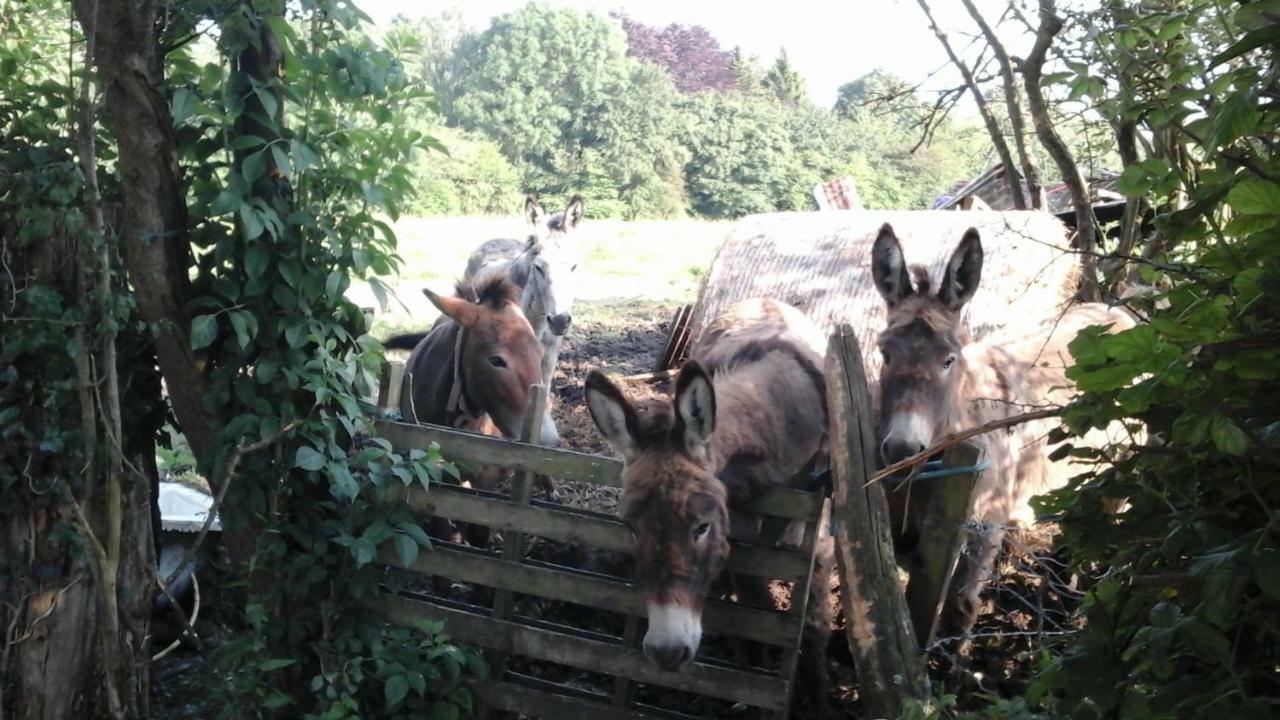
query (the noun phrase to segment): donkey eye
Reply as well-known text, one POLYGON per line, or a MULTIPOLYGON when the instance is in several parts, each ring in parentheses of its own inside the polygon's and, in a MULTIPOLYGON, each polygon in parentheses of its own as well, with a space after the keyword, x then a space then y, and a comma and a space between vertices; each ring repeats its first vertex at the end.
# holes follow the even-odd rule
POLYGON ((710 528, 710 523, 706 522, 702 522, 694 528, 694 535, 695 539, 700 539, 708 533, 710 528))
POLYGON ((495 355, 488 358, 488 361, 490 365, 496 368, 506 368, 508 365, 504 358, 495 355))
POLYGON ((570 266, 569 271, 572 272, 576 271, 577 267, 578 267, 577 263, 575 263, 570 266))
POLYGON ((944 361, 942 365, 942 370, 949 370, 953 365, 956 359, 954 355, 947 357, 944 361))

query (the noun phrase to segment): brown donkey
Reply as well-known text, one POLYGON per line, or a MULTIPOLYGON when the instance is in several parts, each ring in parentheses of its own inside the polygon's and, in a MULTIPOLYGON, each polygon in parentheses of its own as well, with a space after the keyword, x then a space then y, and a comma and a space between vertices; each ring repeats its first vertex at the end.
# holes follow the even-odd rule
MULTIPOLYGON (((424 289, 426 296, 443 314, 443 320, 417 342, 406 365, 401 398, 401 414, 405 421, 437 424, 483 434, 519 438, 531 400, 530 387, 541 382, 542 347, 519 306, 520 290, 502 273, 490 273, 456 287, 456 297, 442 296, 424 289)), ((476 487, 493 490, 501 476, 500 468, 481 466, 470 479, 476 487)), ((488 529, 472 525, 466 534, 473 545, 487 545, 488 529)), ((411 335, 388 339, 386 347, 403 347, 402 338, 415 338, 411 335)), ((433 531, 438 536, 443 531, 438 523, 433 531)))
MULTIPOLYGON (((1129 315, 1101 304, 1077 304, 1052 321, 1029 332, 1004 334, 972 343, 961 317, 961 310, 978 288, 984 255, 977 230, 968 229, 949 261, 936 293, 924 267, 908 268, 893 228, 885 223, 872 246, 873 280, 887 303, 887 326, 878 340, 884 362, 879 378, 880 455, 887 465, 923 451, 949 434, 1047 405, 1066 403, 1072 396, 1064 370, 1072 362, 1066 346, 1085 326, 1102 325, 1118 331, 1135 325, 1129 315)), ((971 534, 955 575, 942 628, 945 634, 965 634, 976 619, 981 591, 991 571, 1009 523, 1034 521, 1029 498, 1063 484, 1073 473, 1067 465, 1050 462, 1046 436, 1056 422, 1043 420, 989 433, 976 439, 985 447, 988 466, 975 489, 971 534)), ((912 491, 919 499, 929 489, 926 482, 912 491)), ((905 509, 900 495, 891 504, 898 513, 905 509)))
MULTIPOLYGON (((649 624, 643 643, 644 653, 663 670, 676 671, 692 661, 701 641, 701 615, 706 596, 729 554, 729 512, 771 488, 786 484, 822 448, 826 430, 825 391, 820 358, 813 350, 779 329, 793 323, 809 323, 799 311, 771 300, 754 300, 739 304, 706 333, 679 374, 673 399, 632 404, 604 375, 594 370, 586 380, 586 401, 597 428, 624 460, 621 517, 633 531, 637 584, 646 595, 649 624)), ((829 588, 826 574, 812 582, 815 613, 825 613, 829 588)), ((822 615, 815 634, 806 634, 807 640, 826 640, 829 618, 822 615)), ((824 645, 806 654, 821 659, 824 645)))

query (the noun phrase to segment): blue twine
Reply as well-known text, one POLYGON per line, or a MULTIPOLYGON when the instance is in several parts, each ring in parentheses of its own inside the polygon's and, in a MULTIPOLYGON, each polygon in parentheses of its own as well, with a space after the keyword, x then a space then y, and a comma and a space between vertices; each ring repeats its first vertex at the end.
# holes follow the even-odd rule
MULTIPOLYGON (((975 465, 935 469, 928 469, 917 474, 914 479, 917 480, 927 480, 936 479, 972 473, 982 472, 988 468, 989 462, 985 460, 975 465)), ((924 467, 928 468, 932 463, 926 463, 924 467)))

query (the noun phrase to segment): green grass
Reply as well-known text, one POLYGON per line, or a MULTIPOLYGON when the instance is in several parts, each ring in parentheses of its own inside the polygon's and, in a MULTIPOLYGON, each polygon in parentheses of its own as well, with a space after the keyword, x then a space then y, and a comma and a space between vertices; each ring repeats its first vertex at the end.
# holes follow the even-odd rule
MULTIPOLYGON (((675 305, 694 301, 700 280, 729 229, 731 223, 693 220, 656 221, 585 220, 574 234, 582 256, 576 275, 578 312, 591 312, 587 308, 609 301, 638 298, 675 305)), ((376 314, 373 331, 378 337, 427 328, 437 314, 419 292, 425 286, 444 293, 461 274, 473 249, 486 240, 499 237, 527 238, 527 225, 518 217, 467 217, 463 218, 404 218, 394 224, 403 265, 399 277, 382 278, 403 304, 392 298, 387 309, 376 314)), ((363 284, 356 284, 349 295, 361 305, 376 305, 371 292, 363 284)))

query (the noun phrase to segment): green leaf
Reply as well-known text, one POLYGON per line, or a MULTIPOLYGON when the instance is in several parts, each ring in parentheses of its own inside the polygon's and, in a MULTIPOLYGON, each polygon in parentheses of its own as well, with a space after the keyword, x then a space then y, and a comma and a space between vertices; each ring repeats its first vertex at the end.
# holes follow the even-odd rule
POLYGON ((291 704, 293 700, 292 696, 279 692, 274 692, 263 701, 263 708, 270 710, 275 710, 291 704))
POLYGON ((297 659, 278 658, 276 659, 270 659, 259 663, 259 668, 264 672, 270 672, 296 664, 297 659))
POLYGON ((196 316, 191 323, 191 346, 194 351, 209 346, 217 337, 217 322, 215 313, 196 316))
POLYGON ((261 277, 266 270, 270 257, 270 251, 264 244, 253 244, 248 249, 245 256, 245 269, 250 279, 256 279, 261 277))
POLYGON ((287 176, 291 176, 293 173, 291 163, 287 151, 279 144, 274 144, 270 146, 273 161, 280 172, 287 176))
POLYGON ((370 563, 376 556, 376 545, 367 538, 362 537, 356 540, 353 544, 352 548, 357 567, 361 567, 370 563))
POLYGON ((180 88, 174 93, 171 105, 172 109, 172 122, 175 127, 181 124, 192 115, 196 106, 196 99, 194 94, 189 90, 185 88, 180 88))
POLYGON ((259 147, 267 143, 263 138, 252 135, 241 135, 232 140, 227 147, 233 151, 245 150, 259 147))
POLYGON ((246 156, 242 163, 241 170, 244 179, 250 187, 265 174, 266 164, 266 160, 265 151, 260 150, 246 156))
POLYGON ((388 679, 384 689, 387 708, 392 709, 402 703, 408 692, 409 688, 409 683, 407 677, 402 674, 400 675, 395 675, 388 679))
POLYGON ((1226 198, 1228 202, 1236 212, 1246 215, 1253 215, 1272 216, 1280 214, 1280 185, 1268 182, 1259 178, 1247 178, 1233 187, 1226 198))
POLYGON ((265 227, 257 211, 249 204, 240 205, 239 214, 241 219, 245 240, 253 240, 259 237, 264 231, 265 227))
POLYGON ((295 324, 285 329, 285 339, 291 348, 299 348, 305 345, 308 340, 309 329, 306 323, 295 324))
POLYGON ((431 708, 427 716, 427 720, 459 720, 460 715, 458 707, 452 704, 444 702, 436 702, 431 708))
POLYGON ((231 312, 229 317, 237 337, 240 349, 246 348, 253 339, 249 331, 247 318, 251 318, 251 314, 241 311, 231 312))
POLYGON ((311 446, 303 445, 298 447, 295 457, 295 466, 302 469, 310 471, 318 471, 323 467, 326 461, 326 457, 311 446))
POLYGON ((412 566, 418 555, 420 547, 418 542, 415 539, 404 534, 396 534, 394 537, 395 548, 399 559, 402 565, 407 568, 412 566))
POLYGON ((1254 576, 1257 583, 1264 593, 1273 599, 1280 600, 1280 551, 1274 550, 1267 550, 1260 554, 1254 561, 1254 576))
POLYGON ((1215 445, 1220 450, 1225 453, 1239 456, 1244 454, 1248 446, 1248 438, 1240 428, 1229 418, 1224 415, 1217 415, 1213 418, 1210 428, 1210 434, 1215 445))
POLYGON ((326 280, 326 296, 330 302, 335 302, 342 290, 343 281, 345 276, 341 271, 335 271, 330 272, 326 280))

